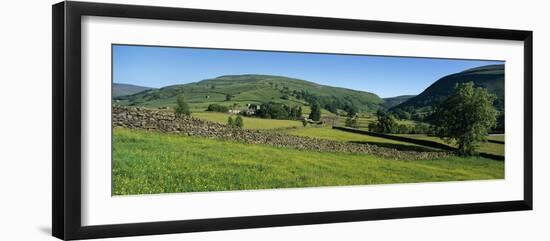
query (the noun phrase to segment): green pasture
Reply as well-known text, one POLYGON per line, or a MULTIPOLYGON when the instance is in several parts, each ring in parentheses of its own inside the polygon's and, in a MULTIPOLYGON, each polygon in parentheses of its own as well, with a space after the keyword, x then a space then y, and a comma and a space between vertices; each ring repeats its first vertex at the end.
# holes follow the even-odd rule
MULTIPOLYGON (((492 154, 504 156, 505 155, 505 151, 504 150, 505 146, 506 145, 497 143, 486 142, 481 144, 481 145, 477 151, 492 154)), ((450 144, 439 138, 434 136, 429 136, 421 134, 396 134, 394 135, 401 136, 402 136, 415 139, 432 141, 444 144, 451 146, 456 147, 456 145, 450 144)), ((503 135, 502 138, 504 138, 503 135)))
POLYGON ((500 141, 504 142, 505 140, 504 135, 491 135, 486 138, 489 140, 500 141))
MULTIPOLYGON (((248 117, 243 117, 245 129, 271 129, 282 128, 297 127, 302 126, 301 121, 291 120, 283 120, 267 119, 248 117)), ((222 124, 226 124, 229 116, 233 116, 231 117, 236 119, 237 115, 233 115, 225 113, 211 112, 196 112, 191 114, 192 116, 204 120, 218 123, 222 124)))
MULTIPOLYGON (((367 113, 360 113, 357 118, 358 128, 359 129, 368 131, 368 125, 371 123, 377 122, 377 118, 374 116, 370 115, 367 113)), ((348 117, 342 116, 338 116, 338 117, 334 124, 336 126, 345 126, 345 122, 347 118, 348 117)), ((411 120, 397 120, 396 122, 399 124, 405 125, 412 126, 416 125, 418 122, 411 120)), ((328 123, 331 124, 333 123, 328 123)))
POLYGON ((273 147, 265 145, 255 145, 197 137, 191 137, 138 130, 114 128, 113 133, 113 195, 169 193, 261 189, 354 185, 428 182, 493 179, 502 179, 504 175, 504 162, 476 157, 465 158, 453 156, 441 159, 420 161, 388 160, 365 154, 315 152, 273 147))

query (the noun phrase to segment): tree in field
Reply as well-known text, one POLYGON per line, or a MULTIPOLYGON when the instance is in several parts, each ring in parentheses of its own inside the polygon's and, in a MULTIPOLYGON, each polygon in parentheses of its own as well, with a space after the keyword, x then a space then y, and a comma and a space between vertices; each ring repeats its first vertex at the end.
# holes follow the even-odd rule
POLYGON ((315 121, 319 121, 321 117, 321 108, 319 103, 317 102, 313 102, 311 105, 311 111, 309 115, 309 119, 311 119, 315 121))
POLYGON ((267 102, 269 103, 264 103, 260 105, 260 107, 256 112, 256 116, 258 116, 262 118, 275 119, 288 119, 289 117, 289 107, 283 104, 274 102, 267 102))
POLYGON ((289 108, 289 119, 301 119, 302 117, 302 113, 301 106, 294 106, 289 108))
POLYGON ((411 119, 411 114, 408 112, 402 109, 398 108, 396 108, 396 109, 392 111, 397 118, 398 116, 398 118, 403 120, 404 119, 408 120, 411 119))
POLYGON ((357 117, 347 117, 345 121, 345 126, 354 128, 358 128, 358 122, 357 117))
POLYGON ((326 109, 332 113, 337 114, 338 114, 338 107, 335 101, 332 101, 330 102, 325 105, 325 109, 326 109))
POLYGON ((234 126, 234 122, 232 117, 230 116, 229 115, 227 122, 227 126, 229 127, 233 127, 234 126))
POLYGON ((347 115, 349 118, 353 118, 357 115, 358 111, 357 107, 356 107, 353 105, 348 105, 346 108, 347 115))
POLYGON ((458 146, 458 152, 462 155, 472 155, 479 146, 481 142, 485 140, 489 130, 495 126, 498 113, 492 104, 496 99, 495 95, 488 93, 486 89, 482 88, 474 88, 473 82, 458 83, 455 88, 455 93, 449 97, 438 106, 430 118, 430 121, 435 128, 435 134, 448 142, 455 142, 458 146))
POLYGON ((230 94, 226 94, 225 99, 226 101, 230 101, 232 98, 232 96, 230 94))
POLYGON ((308 123, 306 119, 304 119, 306 118, 302 119, 302 123, 303 127, 306 127, 308 123))
POLYGON ((216 112, 227 113, 229 111, 229 107, 217 104, 211 104, 207 107, 206 111, 212 111, 216 112))
POLYGON ((289 115, 289 119, 295 119, 296 117, 296 109, 295 107, 292 107, 288 110, 290 110, 289 115))
POLYGON ((175 109, 175 114, 177 117, 188 116, 191 114, 188 104, 185 101, 184 95, 181 94, 177 96, 177 100, 176 101, 177 105, 175 109))
POLYGON ((378 111, 377 112, 377 121, 378 122, 369 124, 369 130, 374 132, 389 133, 394 133, 396 132, 398 128, 398 124, 393 114, 389 113, 380 110, 378 111))
POLYGON ((237 116, 234 123, 234 126, 238 128, 243 128, 244 126, 244 122, 242 117, 241 116, 237 116))
POLYGON ((492 130, 504 132, 505 128, 505 120, 504 111, 502 111, 502 112, 498 114, 497 119, 497 123, 494 129, 492 130))

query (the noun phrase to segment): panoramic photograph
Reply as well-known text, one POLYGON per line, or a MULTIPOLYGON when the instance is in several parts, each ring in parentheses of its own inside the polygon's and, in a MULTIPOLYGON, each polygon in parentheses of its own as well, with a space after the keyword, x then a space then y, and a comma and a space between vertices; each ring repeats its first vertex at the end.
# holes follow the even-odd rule
POLYGON ((270 189, 434 182, 504 179, 505 143, 504 96, 505 61, 481 60, 291 52, 130 45, 112 44, 112 195, 129 195, 270 189))

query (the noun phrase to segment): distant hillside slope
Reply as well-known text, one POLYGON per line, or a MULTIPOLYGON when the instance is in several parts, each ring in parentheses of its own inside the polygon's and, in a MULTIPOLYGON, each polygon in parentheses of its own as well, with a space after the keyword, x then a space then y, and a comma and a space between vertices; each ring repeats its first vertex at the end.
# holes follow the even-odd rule
POLYGON ((113 82, 112 89, 113 93, 113 97, 118 97, 122 96, 135 94, 143 91, 151 89, 152 88, 140 86, 128 84, 114 83, 113 82))
POLYGON ((402 95, 400 96, 384 98, 383 97, 384 102, 383 106, 388 109, 395 106, 400 104, 406 101, 415 96, 416 95, 402 95))
POLYGON ((491 93, 496 94, 497 98, 494 104, 497 109, 504 110, 504 64, 499 65, 489 65, 470 69, 443 77, 435 82, 420 94, 392 108, 392 109, 413 110, 421 111, 426 108, 435 106, 453 93, 455 85, 458 83, 468 82, 473 81, 476 87, 484 87, 491 93))
POLYGON ((195 106, 200 106, 205 107, 209 103, 218 103, 228 105, 232 103, 262 103, 272 101, 293 105, 306 105, 307 103, 304 93, 317 96, 327 100, 351 103, 362 111, 376 111, 384 101, 376 95, 372 93, 336 87, 326 86, 303 80, 279 76, 263 75, 228 75, 186 84, 169 86, 158 89, 154 89, 128 96, 118 98, 120 104, 125 105, 135 105, 151 107, 171 106, 175 104, 175 99, 178 94, 184 94, 186 101, 195 106))

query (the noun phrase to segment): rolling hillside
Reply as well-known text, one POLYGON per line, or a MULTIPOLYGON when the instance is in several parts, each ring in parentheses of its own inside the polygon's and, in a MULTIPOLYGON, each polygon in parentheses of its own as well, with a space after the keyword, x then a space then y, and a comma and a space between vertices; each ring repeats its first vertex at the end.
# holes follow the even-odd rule
POLYGON ((360 111, 369 112, 376 111, 384 101, 376 95, 372 93, 322 85, 303 80, 279 76, 261 75, 228 75, 192 83, 169 86, 158 89, 153 89, 132 95, 116 98, 118 104, 152 107, 174 106, 176 95, 183 94, 190 105, 192 109, 205 109, 209 104, 214 103, 225 105, 230 105, 234 104, 241 105, 248 103, 262 103, 272 101, 292 105, 307 105, 306 97, 304 99, 304 93, 328 100, 338 101, 342 103, 350 103, 357 107, 360 111))
POLYGON ((117 97, 135 94, 143 91, 151 89, 152 88, 140 86, 128 84, 114 83, 112 85, 113 97, 117 97))
POLYGON ((398 105, 414 97, 416 95, 403 95, 399 96, 386 98, 383 98, 384 102, 383 106, 388 109, 398 105))
POLYGON ((443 77, 435 82, 420 94, 392 108, 394 110, 398 109, 409 110, 416 110, 421 112, 422 110, 436 105, 453 93, 455 85, 458 83, 473 81, 476 87, 482 87, 487 89, 491 93, 496 94, 497 98, 494 104, 498 110, 504 110, 504 65, 489 65, 470 69, 443 77))

